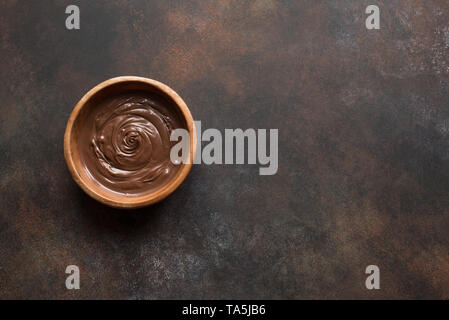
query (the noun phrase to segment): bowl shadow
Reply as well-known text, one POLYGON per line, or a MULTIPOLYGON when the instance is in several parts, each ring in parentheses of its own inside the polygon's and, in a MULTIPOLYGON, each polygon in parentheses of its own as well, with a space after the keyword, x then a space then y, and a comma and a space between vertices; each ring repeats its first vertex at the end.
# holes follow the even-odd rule
POLYGON ((165 212, 166 202, 170 199, 166 199, 163 201, 143 208, 135 209, 119 209, 110 207, 99 202, 92 198, 79 188, 77 186, 77 201, 80 207, 80 213, 84 219, 88 220, 89 225, 96 230, 96 232, 102 231, 110 233, 115 233, 125 235, 129 235, 133 234, 137 235, 143 231, 141 230, 147 230, 149 226, 157 226, 161 219, 163 213, 165 212))

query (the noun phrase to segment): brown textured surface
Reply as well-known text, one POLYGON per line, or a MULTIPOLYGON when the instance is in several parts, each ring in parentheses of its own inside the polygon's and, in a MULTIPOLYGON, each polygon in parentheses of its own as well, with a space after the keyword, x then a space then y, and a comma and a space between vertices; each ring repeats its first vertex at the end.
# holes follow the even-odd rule
POLYGON ((2 84, 0 96, 0 298, 434 298, 449 298, 449 134, 449 3, 445 0, 367 1, 363 0, 247 1, 76 1, 81 10, 81 31, 65 30, 65 7, 72 1, 45 1, 3 0, 0 5, 0 75, 2 84), (70 177, 63 159, 63 136, 67 118, 78 99, 94 85, 112 76, 132 74, 153 78, 168 84, 181 95, 203 127, 230 128, 279 128, 279 173, 275 176, 259 176, 256 166, 196 166, 180 189, 162 203, 139 211, 124 212, 104 207, 85 195, 70 177), (377 2, 382 9, 382 30, 366 31, 364 24, 366 6, 377 2), (364 287, 366 265, 377 264, 381 270, 381 291, 368 291, 364 287), (81 268, 81 291, 65 290, 65 267, 73 263, 81 268))

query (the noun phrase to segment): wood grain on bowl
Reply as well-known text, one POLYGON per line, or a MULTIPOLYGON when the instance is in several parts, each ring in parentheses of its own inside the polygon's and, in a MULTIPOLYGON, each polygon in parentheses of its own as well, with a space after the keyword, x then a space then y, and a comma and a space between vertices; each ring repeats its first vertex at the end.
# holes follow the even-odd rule
POLYGON ((178 94, 166 85, 152 79, 130 76, 123 76, 110 79, 94 87, 77 103, 68 121, 64 138, 64 151, 66 163, 73 178, 82 189, 93 198, 109 206, 120 208, 136 208, 153 204, 165 198, 175 191, 186 178, 191 169, 196 148, 196 132, 193 118, 186 104, 178 94), (179 128, 187 130, 190 136, 189 162, 183 163, 172 163, 170 156, 170 149, 175 142, 170 141, 170 135, 173 130, 179 128))

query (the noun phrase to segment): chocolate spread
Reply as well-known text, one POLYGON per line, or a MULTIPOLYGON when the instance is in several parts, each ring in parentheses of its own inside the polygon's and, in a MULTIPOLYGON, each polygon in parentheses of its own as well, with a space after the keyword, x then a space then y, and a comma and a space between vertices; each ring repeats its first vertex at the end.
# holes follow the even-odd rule
POLYGON ((113 192, 129 195, 139 195, 152 192, 164 185, 175 176, 181 166, 173 164, 170 159, 170 148, 177 142, 171 142, 170 137, 172 130, 184 127, 173 103, 159 96, 146 92, 137 92, 128 92, 105 99, 91 109, 85 120, 78 144, 83 165, 90 178, 113 192))

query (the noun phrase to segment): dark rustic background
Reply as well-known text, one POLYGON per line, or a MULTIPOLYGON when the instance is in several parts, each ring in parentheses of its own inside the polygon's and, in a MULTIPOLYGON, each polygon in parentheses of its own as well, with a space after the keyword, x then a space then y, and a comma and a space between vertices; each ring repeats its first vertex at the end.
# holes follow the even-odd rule
POLYGON ((0 298, 289 298, 449 298, 449 2, 445 0, 424 0, 182 1, 99 0, 95 1, 1 0, 0 13, 0 298), (180 189, 160 204, 136 211, 121 211, 108 208, 87 197, 71 179, 63 158, 63 136, 67 119, 77 101, 95 84, 117 75, 137 75, 153 78, 168 84, 182 96, 203 128, 279 128, 279 173, 274 176, 259 176, 257 166, 196 166, 180 189), (76 3, 81 9, 81 31, 70 31, 65 29, 65 6, 76 3), (81 290, 71 292, 65 288, 65 267, 73 263, 81 268, 81 290), (368 31, 365 27, 365 7, 376 3, 381 9, 381 31, 368 31), (366 291, 364 269, 371 263, 381 268, 381 290, 366 291))

